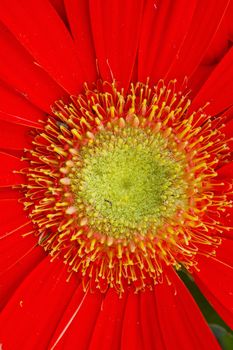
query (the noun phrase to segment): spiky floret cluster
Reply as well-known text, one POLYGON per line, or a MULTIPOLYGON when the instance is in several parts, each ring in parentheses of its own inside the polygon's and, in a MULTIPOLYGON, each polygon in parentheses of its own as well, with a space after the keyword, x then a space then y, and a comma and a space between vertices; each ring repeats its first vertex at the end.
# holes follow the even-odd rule
POLYGON ((140 83, 132 84, 129 94, 117 89, 116 84, 99 83, 90 90, 86 84, 83 94, 72 98, 69 105, 61 101, 56 102, 51 115, 43 125, 44 131, 38 131, 34 137, 32 150, 27 151, 27 159, 31 164, 25 171, 29 183, 22 186, 25 193, 24 204, 34 225, 39 244, 50 253, 53 258, 61 257, 67 265, 70 272, 78 272, 83 281, 84 288, 98 288, 104 292, 109 286, 116 288, 121 294, 125 289, 127 284, 133 284, 137 290, 152 286, 163 278, 163 265, 173 265, 176 269, 183 265, 187 270, 196 266, 195 256, 198 251, 204 254, 213 254, 221 240, 217 238, 225 228, 219 223, 219 216, 230 203, 227 198, 231 187, 216 180, 216 167, 227 158, 228 148, 218 125, 218 119, 213 120, 201 111, 189 113, 190 100, 175 90, 175 81, 171 81, 167 88, 161 80, 156 87, 140 83))

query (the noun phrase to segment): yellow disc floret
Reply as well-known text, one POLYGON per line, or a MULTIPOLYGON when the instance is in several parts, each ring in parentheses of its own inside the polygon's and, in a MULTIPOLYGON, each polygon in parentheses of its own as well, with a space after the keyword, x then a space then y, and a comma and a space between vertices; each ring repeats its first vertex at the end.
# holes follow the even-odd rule
POLYGON ((175 153, 168 145, 168 139, 163 137, 159 132, 153 133, 150 128, 145 129, 135 128, 126 122, 124 127, 119 127, 119 123, 111 125, 97 133, 85 146, 81 148, 69 174, 71 181, 71 187, 75 197, 75 205, 78 211, 84 213, 88 225, 94 230, 115 238, 133 238, 135 232, 146 235, 149 230, 156 235, 156 229, 168 218, 187 206, 187 183, 185 179, 185 170, 186 162, 182 153, 175 153))

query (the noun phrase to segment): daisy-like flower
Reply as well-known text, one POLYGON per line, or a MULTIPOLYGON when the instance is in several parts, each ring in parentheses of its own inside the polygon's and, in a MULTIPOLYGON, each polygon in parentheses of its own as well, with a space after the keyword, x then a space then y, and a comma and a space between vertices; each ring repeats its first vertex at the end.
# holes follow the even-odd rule
POLYGON ((0 0, 0 45, 1 49, 0 82, 1 212, 1 300, 0 337, 2 350, 61 349, 98 350, 219 349, 219 345, 177 272, 186 271, 228 325, 233 327, 232 167, 233 50, 230 44, 232 8, 231 1, 174 1, 112 0, 16 1, 0 0))

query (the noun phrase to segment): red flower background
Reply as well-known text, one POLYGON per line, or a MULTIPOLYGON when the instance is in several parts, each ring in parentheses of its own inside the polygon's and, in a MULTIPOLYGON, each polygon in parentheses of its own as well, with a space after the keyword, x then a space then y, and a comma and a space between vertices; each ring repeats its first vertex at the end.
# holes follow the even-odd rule
MULTIPOLYGON (((41 128, 40 120, 46 120, 54 101, 81 93, 84 82, 94 82, 99 78, 108 81, 117 80, 127 91, 130 81, 146 81, 148 76, 155 85, 160 78, 166 81, 176 78, 178 86, 190 89, 192 101, 191 109, 195 110, 210 102, 204 111, 214 117, 224 115, 223 122, 227 125, 222 129, 228 138, 233 137, 233 50, 232 1, 165 1, 121 0, 103 1, 99 0, 29 1, 1 0, 0 5, 0 149, 0 206, 1 218, 0 233, 1 245, 0 249, 1 283, 0 296, 2 312, 0 323, 2 350, 29 349, 135 349, 219 349, 218 344, 190 294, 173 268, 168 267, 167 273, 172 284, 171 288, 165 283, 156 285, 153 291, 146 290, 136 294, 129 288, 120 299, 115 290, 109 289, 105 294, 84 292, 80 280, 74 277, 67 283, 67 269, 60 259, 51 262, 51 257, 37 244, 37 240, 33 235, 21 236, 33 230, 30 221, 18 200, 20 195, 12 186, 24 182, 23 176, 12 171, 23 168, 21 159, 24 148, 31 148, 30 130, 41 128)), ((233 328, 233 250, 232 231, 222 235, 222 243, 217 250, 216 257, 197 256, 200 271, 192 276, 203 293, 229 326, 233 328)), ((232 162, 218 169, 219 180, 232 182, 232 162)), ((222 226, 232 225, 232 208, 228 207, 221 217, 222 226)))

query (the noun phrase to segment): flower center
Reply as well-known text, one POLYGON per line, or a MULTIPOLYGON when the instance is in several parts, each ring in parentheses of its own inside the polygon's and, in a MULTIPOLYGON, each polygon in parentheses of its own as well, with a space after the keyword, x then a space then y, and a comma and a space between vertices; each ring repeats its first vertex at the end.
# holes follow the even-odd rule
POLYGON ((127 125, 114 127, 114 130, 103 130, 98 133, 81 149, 73 172, 70 176, 72 190, 75 195, 76 210, 85 212, 86 221, 92 228, 115 238, 126 237, 132 237, 135 231, 145 234, 150 229, 154 231, 167 218, 175 214, 178 207, 184 207, 187 202, 186 190, 187 185, 184 179, 184 161, 181 154, 175 154, 168 145, 168 141, 159 133, 154 133, 149 129, 140 129, 127 125))
POLYGON ((228 161, 228 147, 221 132, 217 118, 213 119, 205 114, 201 108, 198 112, 189 113, 190 101, 180 92, 175 92, 175 82, 171 81, 167 88, 161 80, 156 87, 140 83, 132 84, 131 89, 128 93, 118 90, 115 83, 111 84, 100 82, 91 90, 84 85, 84 94, 70 98, 69 105, 59 101, 53 106, 53 111, 46 122, 42 124, 43 131, 36 131, 31 150, 27 151, 28 168, 21 171, 27 175, 27 183, 22 186, 25 207, 34 226, 34 233, 38 238, 38 242, 54 259, 58 257, 63 259, 71 275, 76 272, 82 280, 84 289, 98 288, 104 292, 107 288, 113 287, 122 294, 129 284, 134 286, 137 291, 163 280, 164 270, 168 264, 178 269, 182 266, 188 270, 194 269, 196 265, 196 253, 211 255, 221 242, 222 231, 230 229, 222 225, 219 219, 226 207, 231 205, 231 185, 218 180, 217 168, 228 161))

